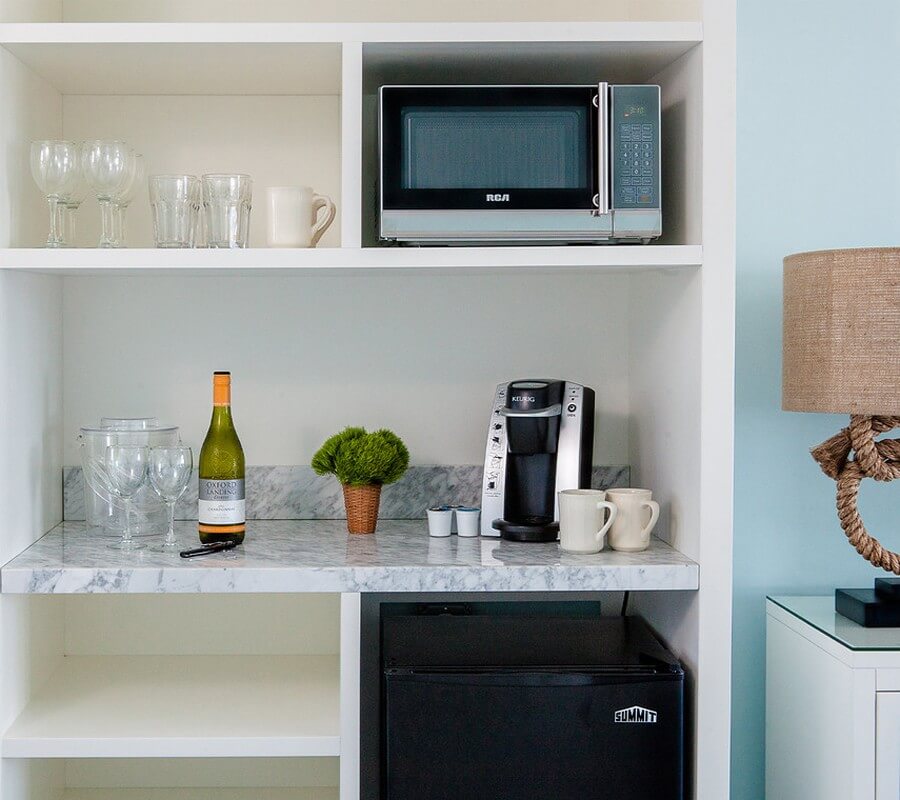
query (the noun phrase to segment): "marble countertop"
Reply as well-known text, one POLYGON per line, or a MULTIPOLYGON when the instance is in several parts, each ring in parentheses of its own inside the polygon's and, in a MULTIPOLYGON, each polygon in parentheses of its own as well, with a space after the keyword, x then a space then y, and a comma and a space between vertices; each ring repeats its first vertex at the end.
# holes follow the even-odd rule
MULTIPOLYGON (((162 535, 146 539, 146 549, 128 553, 108 547, 118 537, 86 528, 83 522, 62 522, 0 570, 0 592, 11 594, 296 592, 410 592, 696 590, 699 583, 699 565, 655 538, 648 550, 640 553, 603 552, 592 555, 563 554, 556 543, 524 544, 489 538, 430 538, 423 520, 381 520, 375 536, 349 536, 342 520, 266 521, 249 522, 246 542, 234 551, 189 560, 149 549, 162 541, 162 535)), ((177 523, 180 550, 198 546, 195 521, 177 523)))

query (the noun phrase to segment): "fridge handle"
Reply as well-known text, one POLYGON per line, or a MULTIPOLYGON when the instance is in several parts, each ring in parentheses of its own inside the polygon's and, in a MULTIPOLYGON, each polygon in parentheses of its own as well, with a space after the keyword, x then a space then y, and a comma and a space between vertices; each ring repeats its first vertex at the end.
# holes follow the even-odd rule
POLYGON ((599 82, 598 87, 598 93, 596 97, 597 115, 597 145, 598 149, 597 158, 597 207, 594 213, 597 216, 610 213, 610 177, 609 172, 611 168, 610 156, 609 101, 609 86, 607 82, 599 82))

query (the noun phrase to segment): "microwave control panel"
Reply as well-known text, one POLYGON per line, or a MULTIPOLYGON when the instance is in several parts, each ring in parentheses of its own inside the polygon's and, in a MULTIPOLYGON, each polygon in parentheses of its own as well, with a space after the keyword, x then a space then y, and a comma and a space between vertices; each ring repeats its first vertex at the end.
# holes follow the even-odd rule
POLYGON ((612 157, 612 206, 616 209, 660 209, 660 86, 650 85, 617 85, 610 88, 610 134, 612 157))

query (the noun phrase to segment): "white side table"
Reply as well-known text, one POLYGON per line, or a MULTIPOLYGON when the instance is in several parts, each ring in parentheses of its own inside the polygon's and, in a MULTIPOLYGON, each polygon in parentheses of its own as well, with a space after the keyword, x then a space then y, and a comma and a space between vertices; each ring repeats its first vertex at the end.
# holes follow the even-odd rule
POLYGON ((817 597, 770 597, 767 605, 766 800, 898 800, 900 796, 900 628, 867 629, 834 613, 834 596, 817 597))

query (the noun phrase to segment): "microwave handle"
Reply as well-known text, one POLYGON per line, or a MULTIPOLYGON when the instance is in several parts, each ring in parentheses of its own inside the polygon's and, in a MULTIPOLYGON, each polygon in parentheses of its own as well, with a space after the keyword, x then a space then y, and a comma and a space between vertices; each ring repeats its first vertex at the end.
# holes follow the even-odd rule
POLYGON ((598 93, 596 99, 597 113, 597 184, 598 188, 595 215, 604 215, 610 213, 610 180, 608 172, 610 168, 609 141, 610 137, 609 124, 609 87, 607 82, 599 82, 598 87, 598 93))

